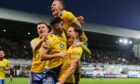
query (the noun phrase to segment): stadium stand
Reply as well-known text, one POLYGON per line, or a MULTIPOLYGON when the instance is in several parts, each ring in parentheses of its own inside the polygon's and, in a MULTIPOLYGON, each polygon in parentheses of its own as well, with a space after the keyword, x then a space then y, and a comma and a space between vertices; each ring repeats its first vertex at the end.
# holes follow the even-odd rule
POLYGON ((136 57, 134 55, 132 51, 130 55, 130 53, 130 52, 115 51, 111 50, 105 50, 99 49, 101 50, 93 50, 92 55, 92 56, 91 60, 88 61, 96 63, 112 64, 129 64, 127 65, 132 64, 139 64, 139 62, 140 60, 136 57), (127 54, 128 52, 129 54, 129 55, 127 54))
MULTIPOLYGON (((100 72, 104 73, 104 76, 107 77, 111 76, 112 77, 114 76, 115 77, 119 76, 119 78, 121 73, 121 77, 129 77, 127 76, 133 77, 134 74, 140 72, 140 67, 137 65, 140 65, 140 60, 136 57, 135 57, 133 52, 127 51, 115 50, 111 50, 107 48, 106 49, 100 48, 98 49, 94 49, 90 51, 92 51, 92 55, 89 57, 85 59, 87 60, 83 62, 81 73, 82 73, 82 77, 93 77, 93 71, 96 78, 97 77, 98 77, 100 72), (112 75, 108 75, 108 73, 111 74, 113 74, 113 76, 112 75), (112 68, 107 68, 109 67, 114 67, 112 68), (133 68, 136 67, 138 68, 133 68), (123 72, 123 76, 122 74, 123 72), (115 71, 116 70, 118 71, 115 71), (117 75, 114 75, 115 74, 117 75)), ((6 53, 6 58, 10 59, 10 60, 14 66, 13 71, 14 69, 14 76, 19 77, 28 77, 29 70, 31 62, 32 54, 31 48, 30 45, 30 39, 19 39, 12 37, 14 38, 9 37, 11 38, 1 36, 0 39, 0 47, 4 49, 6 53)), ((137 76, 136 74, 135 76, 137 76)))
POLYGON ((15 39, 3 37, 0 37, 0 45, 3 50, 4 48, 4 50, 6 53, 6 58, 22 59, 31 59, 32 57, 32 53, 30 45, 30 40, 22 40, 14 38, 15 39))

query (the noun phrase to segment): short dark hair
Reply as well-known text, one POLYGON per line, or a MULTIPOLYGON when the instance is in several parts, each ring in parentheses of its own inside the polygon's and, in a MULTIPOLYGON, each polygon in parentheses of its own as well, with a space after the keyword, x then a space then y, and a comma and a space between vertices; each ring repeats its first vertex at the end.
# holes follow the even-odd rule
POLYGON ((47 26, 50 32, 51 30, 51 26, 46 23, 47 22, 42 21, 38 23, 37 22, 37 26, 41 24, 43 24, 47 26))
POLYGON ((58 1, 62 6, 64 10, 65 8, 65 6, 62 0, 55 0, 53 1, 58 1))
POLYGON ((1 46, 0 47, 0 51, 4 51, 1 46))
POLYGON ((71 27, 73 27, 75 32, 79 33, 79 35, 80 37, 83 32, 82 28, 75 25, 71 25, 71 27))
POLYGON ((50 25, 53 27, 57 24, 63 21, 60 17, 54 17, 50 19, 50 25))
POLYGON ((38 23, 37 22, 37 26, 41 24, 45 24, 48 28, 48 24, 46 22, 42 21, 38 23))

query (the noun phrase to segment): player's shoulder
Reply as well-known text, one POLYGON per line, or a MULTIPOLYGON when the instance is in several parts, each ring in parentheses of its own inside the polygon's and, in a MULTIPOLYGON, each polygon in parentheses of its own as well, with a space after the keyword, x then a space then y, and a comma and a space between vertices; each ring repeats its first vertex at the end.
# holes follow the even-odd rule
POLYGON ((7 58, 6 60, 4 57, 4 62, 9 62, 7 58))
POLYGON ((63 12, 65 16, 66 15, 67 16, 73 14, 71 11, 64 10, 63 12))
POLYGON ((63 13, 72 13, 72 12, 65 10, 63 10, 63 13))
POLYGON ((47 37, 47 41, 51 42, 52 44, 57 38, 57 36, 53 34, 52 34, 47 37))
POLYGON ((48 35, 47 39, 50 40, 56 39, 57 38, 56 35, 52 34, 50 35, 48 35))
POLYGON ((33 38, 31 41, 31 42, 35 41, 39 41, 41 39, 37 38, 33 38))
POLYGON ((74 47, 73 50, 74 51, 82 52, 83 51, 82 47, 78 46, 76 47, 74 47))
POLYGON ((77 49, 82 50, 82 47, 81 46, 78 46, 74 48, 77 49))

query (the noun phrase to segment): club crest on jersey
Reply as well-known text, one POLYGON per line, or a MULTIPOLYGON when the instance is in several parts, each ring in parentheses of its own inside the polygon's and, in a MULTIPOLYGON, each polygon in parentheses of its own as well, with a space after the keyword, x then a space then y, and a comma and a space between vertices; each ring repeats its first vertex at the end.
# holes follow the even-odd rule
POLYGON ((60 48, 64 48, 64 44, 62 43, 60 43, 60 48))

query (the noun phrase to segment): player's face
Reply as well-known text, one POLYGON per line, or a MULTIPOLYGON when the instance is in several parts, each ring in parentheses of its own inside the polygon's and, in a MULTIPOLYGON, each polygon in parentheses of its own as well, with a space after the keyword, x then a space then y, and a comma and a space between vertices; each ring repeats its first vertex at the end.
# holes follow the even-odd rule
POLYGON ((60 22, 55 25, 54 31, 59 34, 61 34, 63 31, 63 21, 60 22))
POLYGON ((5 55, 4 51, 0 51, 0 58, 4 57, 5 55))
POLYGON ((58 16, 58 15, 60 12, 62 8, 62 4, 58 1, 53 1, 52 6, 51 4, 51 8, 53 16, 58 16))
POLYGON ((41 36, 45 33, 49 33, 47 32, 49 31, 47 26, 44 24, 41 24, 37 25, 37 31, 40 37, 43 37, 41 36))
POLYGON ((68 47, 72 45, 74 41, 74 39, 72 38, 68 38, 68 39, 67 43, 68 47))
POLYGON ((69 27, 67 34, 68 37, 72 38, 76 38, 77 36, 77 32, 75 32, 73 27, 69 27))

